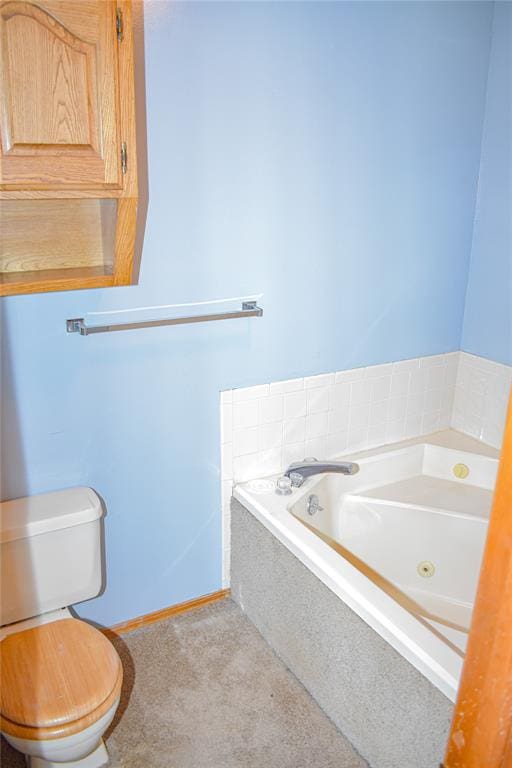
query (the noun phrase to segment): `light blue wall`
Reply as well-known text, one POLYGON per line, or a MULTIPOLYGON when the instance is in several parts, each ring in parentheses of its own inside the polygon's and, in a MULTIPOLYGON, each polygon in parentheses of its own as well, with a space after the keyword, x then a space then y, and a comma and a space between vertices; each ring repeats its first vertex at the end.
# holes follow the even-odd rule
POLYGON ((106 502, 107 589, 103 596, 81 607, 82 614, 107 625, 218 589, 221 576, 218 397, 223 388, 459 349, 471 238, 493 6, 486 3, 175 3, 147 2, 146 45, 150 202, 140 284, 136 287, 8 298, 4 303, 4 496, 8 498, 84 483, 96 488, 106 502), (220 298, 263 292, 264 319, 167 328, 83 338, 65 333, 65 319, 98 310, 220 298))
POLYGON ((462 349, 512 366, 512 2, 496 2, 495 10, 486 102, 477 203, 462 341, 462 349))

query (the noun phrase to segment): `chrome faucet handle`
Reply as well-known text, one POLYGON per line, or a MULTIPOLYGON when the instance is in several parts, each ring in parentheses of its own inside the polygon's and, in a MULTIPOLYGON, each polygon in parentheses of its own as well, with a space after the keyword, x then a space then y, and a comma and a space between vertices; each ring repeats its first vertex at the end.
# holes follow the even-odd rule
POLYGON ((300 472, 292 471, 289 475, 290 480, 293 487, 299 487, 303 484, 305 479, 304 477, 300 472))
POLYGON ((290 495, 292 492, 292 484, 291 479, 287 476, 283 475, 277 479, 275 493, 279 495, 290 495))

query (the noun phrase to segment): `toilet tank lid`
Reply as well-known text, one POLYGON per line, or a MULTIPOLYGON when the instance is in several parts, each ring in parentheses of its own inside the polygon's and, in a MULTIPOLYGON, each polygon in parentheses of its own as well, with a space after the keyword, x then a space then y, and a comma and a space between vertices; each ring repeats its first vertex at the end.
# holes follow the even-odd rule
POLYGON ((102 514, 102 507, 98 496, 91 488, 83 487, 76 487, 59 491, 25 497, 0 503, 0 542, 3 543, 87 523, 98 519, 102 514))

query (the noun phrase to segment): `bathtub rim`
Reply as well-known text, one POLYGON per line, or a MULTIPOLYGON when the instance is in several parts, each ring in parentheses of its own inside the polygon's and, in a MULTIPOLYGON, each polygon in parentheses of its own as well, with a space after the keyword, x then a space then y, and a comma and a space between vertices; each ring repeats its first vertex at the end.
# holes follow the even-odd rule
POLYGON ((250 512, 326 586, 399 653, 417 669, 451 701, 455 702, 463 659, 438 636, 435 631, 405 609, 306 527, 286 509, 275 512, 269 511, 261 501, 240 484, 234 487, 233 496, 250 512))

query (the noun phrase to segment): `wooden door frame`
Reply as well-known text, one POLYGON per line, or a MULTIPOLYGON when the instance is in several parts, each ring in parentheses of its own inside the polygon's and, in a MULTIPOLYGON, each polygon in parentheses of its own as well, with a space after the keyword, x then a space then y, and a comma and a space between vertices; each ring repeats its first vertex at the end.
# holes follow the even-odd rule
POLYGON ((508 412, 492 510, 466 655, 443 766, 447 768, 512 768, 512 396, 510 397, 508 412))

